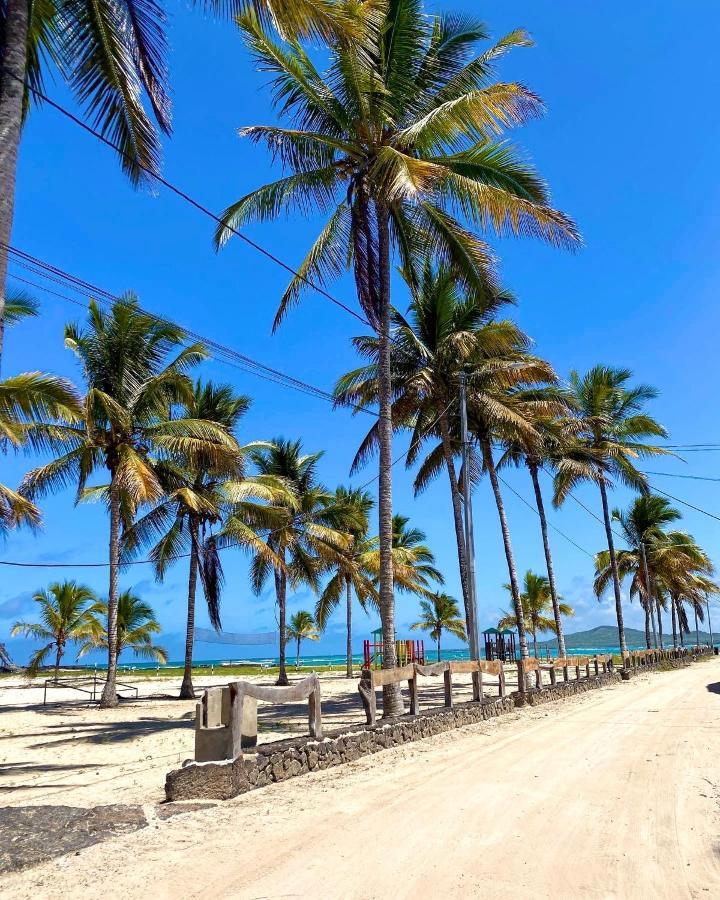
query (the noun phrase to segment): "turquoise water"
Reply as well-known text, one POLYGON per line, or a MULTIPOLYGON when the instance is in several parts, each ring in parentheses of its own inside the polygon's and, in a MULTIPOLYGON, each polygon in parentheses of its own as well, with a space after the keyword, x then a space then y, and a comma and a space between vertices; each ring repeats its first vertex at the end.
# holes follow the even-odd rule
MULTIPOLYGON (((276 656, 254 657, 227 656, 229 657, 206 659, 194 659, 194 666, 220 667, 224 663, 248 663, 272 666, 278 665, 280 659, 276 656)), ((342 666, 346 660, 345 654, 301 654, 301 666, 319 669, 330 666, 342 666)), ((119 668, 124 671, 135 669, 159 669, 183 667, 183 660, 168 661, 167 666, 158 666, 154 663, 144 662, 135 662, 129 658, 120 662, 119 668)), ((591 656, 597 654, 619 654, 620 650, 619 646, 604 646, 602 647, 568 647, 567 654, 575 656, 591 656)), ((468 649, 460 649, 442 650, 441 660, 461 660, 470 658, 468 649)), ((426 647, 426 658, 429 663, 436 661, 437 655, 435 649, 426 647)), ((552 650, 548 651, 544 648, 539 648, 540 657, 557 655, 552 650)), ((289 668, 295 667, 295 654, 288 654, 287 663, 289 668)), ((363 654, 355 654, 352 659, 357 666, 363 663, 363 654)), ((629 650, 645 649, 645 644, 629 644, 629 650)), ((97 669, 106 668, 98 664, 97 669)), ((91 670, 94 666, 88 666, 91 670)))

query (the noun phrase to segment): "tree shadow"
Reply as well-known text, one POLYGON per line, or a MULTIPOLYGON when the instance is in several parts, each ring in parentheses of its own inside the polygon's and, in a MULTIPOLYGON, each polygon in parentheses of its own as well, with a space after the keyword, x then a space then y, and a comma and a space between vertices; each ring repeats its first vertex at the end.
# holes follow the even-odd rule
POLYGON ((128 742, 144 736, 181 729, 193 729, 194 723, 192 713, 188 713, 181 718, 174 719, 146 717, 131 721, 110 721, 89 722, 70 725, 49 725, 42 732, 26 735, 28 737, 36 737, 61 736, 59 740, 54 738, 30 745, 34 749, 61 746, 67 744, 99 744, 128 742), (67 738, 61 737, 68 734, 67 738))
POLYGON ((706 688, 709 692, 720 694, 720 682, 716 682, 707 685, 706 688))

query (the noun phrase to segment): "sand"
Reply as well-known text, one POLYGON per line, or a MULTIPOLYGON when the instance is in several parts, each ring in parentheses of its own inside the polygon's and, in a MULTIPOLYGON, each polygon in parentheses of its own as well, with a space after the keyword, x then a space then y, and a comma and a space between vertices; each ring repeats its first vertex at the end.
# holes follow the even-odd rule
POLYGON ((259 790, 213 808, 177 817, 2 879, 0 894, 10 897, 158 897, 238 898, 323 896, 352 898, 461 896, 506 897, 521 890, 543 897, 641 898, 715 897, 720 895, 720 757, 716 749, 720 726, 720 661, 713 659, 676 672, 650 674, 559 704, 551 704, 398 748, 339 767, 259 790))
MULTIPOLYGON (((0 679, 0 805, 66 804, 73 806, 92 806, 108 803, 154 803, 163 801, 165 773, 193 757, 195 701, 177 701, 181 679, 122 676, 123 682, 138 687, 138 700, 124 700, 117 709, 101 710, 76 691, 56 689, 49 693, 47 705, 43 705, 43 690, 39 681, 29 683, 20 677, 0 679)), ((321 673, 324 725, 327 729, 365 722, 355 680, 348 680, 342 673, 321 673)), ((307 702, 277 706, 258 704, 259 741, 263 743, 307 732, 307 702)), ((440 678, 427 681, 422 692, 425 703, 442 704, 442 682, 440 678)), ((195 683, 195 689, 228 682, 228 676, 203 674, 195 683)), ((457 676, 458 700, 471 699, 470 677, 457 676)), ((247 679, 271 685, 274 677, 258 675, 247 679)), ((291 681, 304 676, 291 673, 291 681)), ((488 680, 488 691, 493 689, 492 680, 488 680)))

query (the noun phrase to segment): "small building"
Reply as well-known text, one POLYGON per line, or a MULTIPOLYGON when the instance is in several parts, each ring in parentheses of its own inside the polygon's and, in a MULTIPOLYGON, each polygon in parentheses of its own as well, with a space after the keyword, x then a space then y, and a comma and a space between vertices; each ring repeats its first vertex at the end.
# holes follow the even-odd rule
POLYGON ((513 662, 517 661, 516 643, 516 633, 507 628, 501 631, 495 628, 489 628, 483 632, 485 647, 485 656, 486 660, 499 660, 505 662, 513 662))

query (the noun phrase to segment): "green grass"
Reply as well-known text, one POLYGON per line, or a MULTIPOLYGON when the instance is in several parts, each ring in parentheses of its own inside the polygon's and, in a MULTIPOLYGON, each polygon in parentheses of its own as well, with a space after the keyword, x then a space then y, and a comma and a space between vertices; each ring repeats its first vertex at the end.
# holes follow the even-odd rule
MULTIPOLYGON (((123 664, 118 670, 118 680, 178 679, 182 677, 184 669, 180 666, 160 669, 137 669, 133 671, 126 671, 123 664)), ((234 666, 215 666, 214 676, 241 676, 254 675, 277 676, 279 672, 279 667, 260 668, 259 666, 238 665, 234 666)), ((327 672, 346 672, 345 663, 316 669, 301 666, 299 670, 293 665, 287 666, 288 676, 307 674, 312 671, 327 672)), ((39 672, 34 678, 27 678, 24 672, 0 674, 0 680, 12 678, 24 677, 28 680, 41 682, 53 676, 52 670, 39 672)), ((61 669, 59 677, 92 677, 94 670, 61 669)), ((193 679, 200 681, 213 673, 209 666, 193 667, 192 673, 193 679)), ((97 671, 99 681, 103 674, 102 670, 97 671)))

